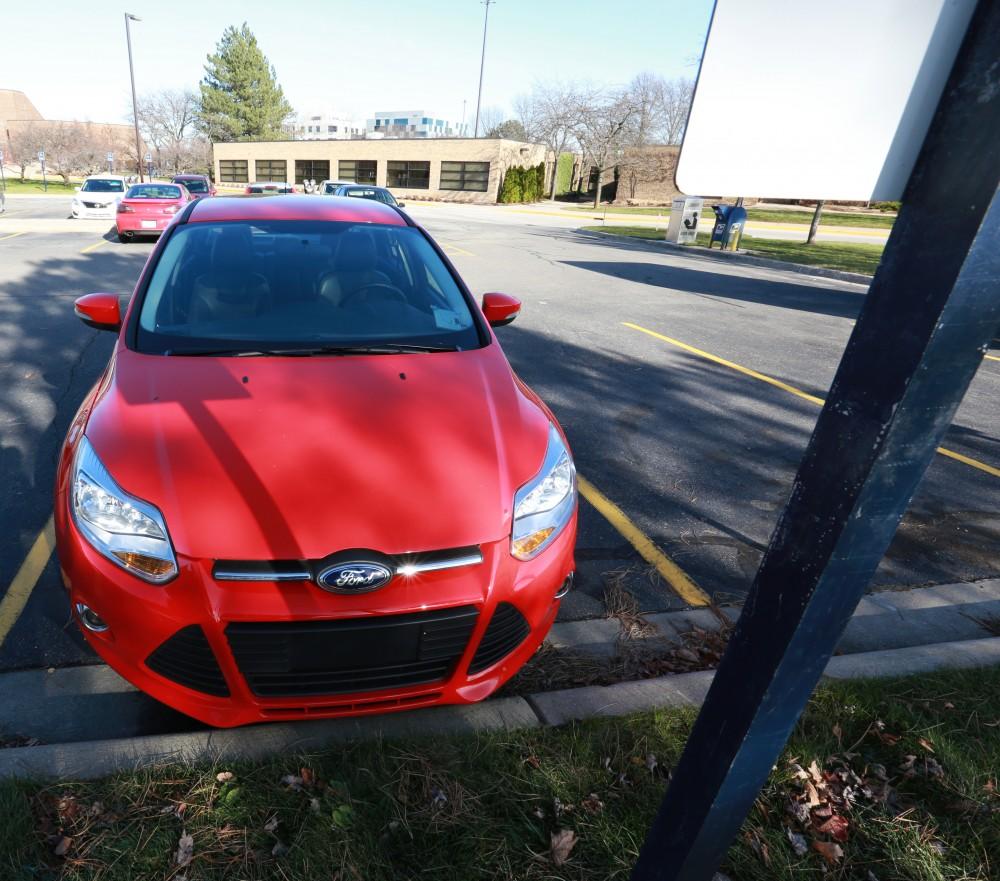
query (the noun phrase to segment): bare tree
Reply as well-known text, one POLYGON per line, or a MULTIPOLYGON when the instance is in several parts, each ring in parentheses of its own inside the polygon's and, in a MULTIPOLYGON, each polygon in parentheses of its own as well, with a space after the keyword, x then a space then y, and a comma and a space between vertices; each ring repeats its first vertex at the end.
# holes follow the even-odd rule
POLYGON ((677 78, 665 84, 661 99, 661 111, 663 118, 663 142, 670 145, 679 145, 682 141, 693 96, 694 84, 692 80, 685 78, 677 78))
POLYGON ((514 102, 514 111, 526 131, 528 140, 543 143, 552 155, 551 176, 549 182, 549 199, 555 200, 559 156, 574 145, 574 126, 577 120, 580 107, 587 102, 587 90, 573 84, 551 83, 536 83, 530 95, 519 96, 514 102))
POLYGON ((583 152, 584 156, 596 169, 596 188, 594 200, 594 208, 598 207, 600 201, 602 180, 606 170, 616 164, 624 154, 624 150, 634 138, 634 127, 639 108, 627 89, 608 93, 596 90, 579 93, 573 117, 573 133, 583 152))
POLYGON ((806 244, 812 244, 815 238, 818 228, 823 209, 825 204, 825 200, 819 200, 816 205, 807 238, 806 244))
POLYGON ((39 127, 32 122, 24 124, 15 124, 14 128, 9 128, 6 133, 7 137, 7 147, 5 161, 19 167, 21 182, 25 180, 26 173, 28 166, 36 160, 37 151, 42 148, 39 127))
MULTIPOLYGON (((142 96, 138 102, 139 125, 143 140, 155 154, 157 167, 177 173, 188 167, 192 152, 202 152, 202 146, 195 147, 195 140, 204 140, 195 130, 198 99, 193 90, 183 89, 175 90, 168 89, 142 96)), ((133 117, 130 109, 128 117, 131 122, 133 117)))
POLYGON ((498 137, 493 133, 501 126, 504 121, 505 115, 501 107, 493 106, 486 106, 481 109, 479 116, 479 127, 477 136, 486 137, 498 137))

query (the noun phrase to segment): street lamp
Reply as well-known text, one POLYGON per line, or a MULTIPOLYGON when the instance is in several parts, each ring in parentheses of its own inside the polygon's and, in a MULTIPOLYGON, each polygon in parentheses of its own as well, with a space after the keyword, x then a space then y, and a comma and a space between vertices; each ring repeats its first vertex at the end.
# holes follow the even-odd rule
POLYGON ((138 17, 126 12, 124 14, 127 40, 133 110, 136 145, 137 168, 140 182, 143 182, 141 140, 140 139, 136 93, 130 31, 130 21, 142 21, 138 17))
POLYGON ((478 138, 478 133, 480 117, 480 108, 483 78, 488 20, 489 6, 497 0, 482 0, 485 7, 484 27, 479 80, 474 131, 474 137, 478 138))

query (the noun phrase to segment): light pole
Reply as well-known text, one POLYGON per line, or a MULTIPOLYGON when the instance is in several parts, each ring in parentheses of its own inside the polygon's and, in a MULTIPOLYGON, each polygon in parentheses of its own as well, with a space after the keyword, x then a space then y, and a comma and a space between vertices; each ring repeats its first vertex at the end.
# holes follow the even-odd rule
POLYGON ((480 107, 483 77, 487 31, 489 7, 495 0, 482 0, 485 7, 484 27, 480 71, 475 123, 474 137, 478 137, 478 130, 480 114, 480 107))
POLYGON ((133 110, 136 147, 137 168, 140 182, 144 181, 142 169, 142 155, 135 84, 130 29, 130 21, 142 21, 138 17, 126 12, 124 14, 127 40, 133 110))

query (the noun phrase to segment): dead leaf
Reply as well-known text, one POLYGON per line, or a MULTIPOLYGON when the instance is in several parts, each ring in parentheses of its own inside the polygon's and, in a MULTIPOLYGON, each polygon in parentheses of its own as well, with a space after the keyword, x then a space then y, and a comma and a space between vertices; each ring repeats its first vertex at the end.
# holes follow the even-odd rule
POLYGON ((315 782, 315 774, 311 769, 304 767, 300 769, 300 775, 303 785, 307 787, 313 786, 315 782))
POLYGON ((290 847, 279 840, 274 845, 271 852, 272 857, 280 858, 287 854, 290 847))
POLYGON ((541 807, 536 807, 533 812, 534 816, 539 819, 544 819, 545 814, 541 807))
POLYGON ((955 709, 955 705, 953 703, 949 702, 945 702, 944 705, 944 709, 950 710, 954 710, 955 709))
POLYGON ((931 742, 927 739, 922 737, 918 739, 918 743, 926 750, 929 752, 934 753, 935 751, 931 742))
POLYGON ((801 765, 795 763, 791 763, 791 767, 797 779, 808 780, 810 775, 802 769, 801 765))
POLYGON ((175 857, 175 862, 177 866, 183 868, 187 866, 192 862, 194 843, 193 837, 184 830, 180 839, 175 857))
POLYGON ((808 806, 802 802, 793 800, 789 800, 786 806, 786 811, 796 819, 801 825, 805 826, 809 824, 810 820, 810 811, 808 806))
POLYGON ((79 814, 80 807, 74 795, 61 797, 57 805, 57 810, 61 818, 65 822, 73 822, 79 814))
POLYGON ((72 843, 72 839, 70 837, 62 836, 54 848, 54 852, 55 856, 64 857, 72 843))
POLYGON ((301 776, 288 774, 281 778, 281 783, 297 791, 302 789, 303 781, 301 776))
POLYGON ((796 855, 800 857, 807 853, 808 847, 805 837, 789 828, 786 827, 786 834, 796 855))
POLYGON ((814 807, 820 805, 821 803, 817 789, 810 781, 806 781, 806 791, 809 807, 814 807))
POLYGON ((818 852, 830 865, 834 865, 839 862, 843 855, 843 851, 839 844, 814 840, 811 844, 812 848, 818 852))
POLYGON ((228 782, 234 779, 234 773, 226 771, 225 772, 221 772, 216 775, 216 779, 219 783, 223 783, 228 782))
POLYGON ((658 764, 655 754, 649 753, 646 757, 646 761, 645 763, 647 768, 651 774, 655 772, 658 764))
POLYGON ((816 830, 820 833, 829 835, 839 842, 846 842, 848 838, 849 821, 842 816, 834 814, 816 830))
POLYGON ((265 832, 274 833, 280 823, 280 821, 277 815, 272 815, 267 821, 263 827, 265 832))
POLYGON ((928 757, 924 759, 924 769, 926 774, 930 777, 939 778, 939 779, 944 778, 945 775, 943 767, 934 758, 928 757))
POLYGON ((320 813, 320 801, 317 797, 310 798, 310 810, 315 813, 320 813))
POLYGON ((839 745, 842 741, 842 729, 839 723, 835 723, 832 728, 832 732, 837 740, 839 745))
POLYGON ((533 755, 529 755, 524 759, 524 763, 528 765, 537 770, 540 769, 541 763, 537 756, 533 755))
POLYGON ((809 773, 814 783, 821 784, 824 782, 824 778, 816 761, 814 759, 809 766, 809 773))
POLYGON ((601 801, 596 793, 590 793, 587 797, 581 800, 581 807, 590 814, 598 814, 604 807, 604 803, 601 801))
POLYGON ((1000 726, 1000 719, 990 722, 982 723, 987 727, 991 728, 1000 726))
POLYGON ((574 831, 569 829, 560 829, 551 834, 550 847, 551 857, 554 864, 558 867, 566 863, 577 841, 577 837, 574 831))

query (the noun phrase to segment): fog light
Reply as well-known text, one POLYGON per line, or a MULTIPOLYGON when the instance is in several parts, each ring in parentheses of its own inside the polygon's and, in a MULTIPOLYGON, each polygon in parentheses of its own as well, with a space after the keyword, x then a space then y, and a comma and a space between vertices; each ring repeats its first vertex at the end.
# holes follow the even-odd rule
POLYGON ((555 594, 553 599, 560 599, 564 597, 569 593, 573 586, 575 574, 572 570, 567 576, 565 580, 555 594))
POLYGON ((103 632, 108 630, 109 626, 95 611, 85 604, 78 602, 75 606, 78 615, 86 628, 93 632, 103 632))

